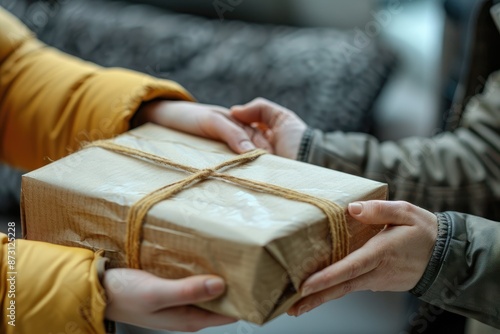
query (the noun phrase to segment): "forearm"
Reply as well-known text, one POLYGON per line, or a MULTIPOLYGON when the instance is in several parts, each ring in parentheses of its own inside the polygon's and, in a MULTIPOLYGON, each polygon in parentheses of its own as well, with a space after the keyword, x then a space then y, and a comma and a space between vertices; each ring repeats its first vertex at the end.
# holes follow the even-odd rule
POLYGON ((500 265, 498 261, 500 257, 500 223, 464 214, 453 212, 449 212, 438 215, 440 222, 440 230, 441 244, 435 247, 433 257, 422 279, 412 292, 425 301, 450 311, 474 318, 500 329, 500 305, 497 300, 500 295, 500 285, 498 281, 500 274, 500 265))

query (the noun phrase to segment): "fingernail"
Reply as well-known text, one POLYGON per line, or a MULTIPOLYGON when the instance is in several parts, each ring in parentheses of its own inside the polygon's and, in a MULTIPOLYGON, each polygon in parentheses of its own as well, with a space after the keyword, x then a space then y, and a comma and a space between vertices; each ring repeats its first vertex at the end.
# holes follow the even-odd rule
POLYGON ((241 142, 240 145, 241 150, 245 152, 248 151, 255 149, 255 147, 250 141, 246 140, 245 140, 241 142))
POLYGON ((297 313, 297 316, 299 316, 307 312, 311 309, 309 304, 305 304, 301 306, 300 306, 297 313))
POLYGON ((311 288, 307 288, 309 287, 305 288, 302 291, 301 296, 304 297, 310 295, 312 291, 311 292, 311 288))
POLYGON ((224 290, 225 288, 225 284, 223 280, 219 278, 213 278, 206 281, 205 280, 205 285, 207 292, 211 295, 217 295, 221 294, 224 290))
POLYGON ((363 207, 361 203, 350 203, 349 206, 349 211, 351 214, 358 215, 362 213, 362 211, 363 207))

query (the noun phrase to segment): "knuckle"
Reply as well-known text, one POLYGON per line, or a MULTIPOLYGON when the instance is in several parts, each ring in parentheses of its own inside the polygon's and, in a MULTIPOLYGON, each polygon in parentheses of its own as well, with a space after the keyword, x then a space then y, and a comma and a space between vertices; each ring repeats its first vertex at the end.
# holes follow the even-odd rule
POLYGON ((265 98, 261 97, 259 97, 255 98, 252 102, 252 103, 261 104, 268 104, 271 102, 265 98))
POLYGON ((196 301, 204 297, 204 289, 197 285, 193 284, 190 284, 184 283, 179 290, 181 298, 185 300, 196 301))
POLYGON ((397 258, 397 254, 398 252, 394 250, 394 246, 393 248, 389 243, 389 245, 385 245, 385 247, 381 248, 379 252, 380 255, 378 256, 379 260, 375 270, 380 270, 378 271, 390 269, 397 258))
POLYGON ((354 290, 355 286, 354 282, 351 280, 350 280, 346 282, 342 285, 341 294, 341 296, 345 296, 346 295, 354 290))
POLYGON ((352 279, 358 276, 359 276, 360 272, 361 272, 362 264, 358 261, 350 261, 348 265, 348 270, 349 274, 348 275, 348 279, 352 279))
POLYGON ((219 113, 217 112, 210 112, 208 115, 208 122, 215 124, 223 122, 225 119, 225 117, 219 113))
POLYGON ((328 299, 325 294, 321 294, 318 298, 317 301, 320 303, 318 304, 322 304, 328 301, 328 299))
POLYGON ((210 134, 208 135, 217 139, 225 139, 227 140, 241 137, 246 138, 246 134, 244 130, 233 123, 224 116, 218 113, 211 113, 208 117, 207 121, 207 125, 205 128, 205 133, 210 134))
POLYGON ((209 113, 206 115, 201 119, 197 120, 197 123, 199 128, 202 132, 202 133, 206 135, 210 135, 214 130, 215 126, 218 122, 218 115, 215 113, 209 113))
POLYGON ((414 212, 416 207, 409 203, 404 201, 370 201, 366 209, 367 215, 376 218, 378 217, 383 220, 390 224, 405 225, 409 223, 414 212))
POLYGON ((320 282, 324 284, 324 283, 329 281, 331 276, 329 271, 328 270, 324 270, 319 273, 320 277, 320 282))
POLYGON ((323 304, 329 300, 325 294, 319 294, 312 303, 312 305, 313 307, 318 306, 323 304))
POLYGON ((367 202, 363 202, 363 212, 362 214, 365 219, 375 219, 379 217, 383 217, 382 214, 384 213, 383 206, 383 201, 365 201, 367 202))
POLYGON ((408 225, 412 222, 412 217, 415 211, 415 206, 407 202, 403 201, 396 202, 397 206, 397 211, 396 209, 394 218, 399 224, 404 225, 408 225))
POLYGON ((399 207, 400 205, 400 210, 404 212, 410 212, 414 211, 414 206, 408 202, 404 201, 398 201, 399 207))
POLYGON ((370 214, 371 214, 375 217, 381 216, 384 210, 384 202, 380 201, 371 201, 373 202, 368 202, 369 204, 368 210, 370 214))

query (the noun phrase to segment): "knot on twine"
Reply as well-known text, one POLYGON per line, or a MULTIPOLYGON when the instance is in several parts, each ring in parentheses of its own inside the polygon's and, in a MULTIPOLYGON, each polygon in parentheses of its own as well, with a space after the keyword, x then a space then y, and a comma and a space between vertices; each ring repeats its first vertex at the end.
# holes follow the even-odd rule
POLYGON ((213 169, 208 168, 206 169, 201 170, 197 173, 200 177, 200 179, 205 179, 216 174, 216 171, 213 169))
POLYGON ((153 206, 173 196, 194 184, 210 178, 216 178, 230 182, 252 190, 269 194, 295 201, 307 203, 318 207, 326 215, 329 225, 332 245, 331 264, 346 256, 349 250, 349 235, 344 209, 332 201, 268 183, 241 178, 219 172, 224 169, 238 166, 255 160, 268 152, 258 149, 242 154, 229 159, 211 168, 200 169, 174 162, 166 158, 132 148, 120 145, 108 140, 100 140, 88 144, 83 148, 97 147, 134 158, 141 159, 167 167, 172 167, 192 174, 188 177, 150 192, 131 206, 127 218, 127 229, 125 245, 126 258, 128 267, 137 269, 141 269, 140 258, 140 251, 142 240, 142 228, 146 215, 153 206))

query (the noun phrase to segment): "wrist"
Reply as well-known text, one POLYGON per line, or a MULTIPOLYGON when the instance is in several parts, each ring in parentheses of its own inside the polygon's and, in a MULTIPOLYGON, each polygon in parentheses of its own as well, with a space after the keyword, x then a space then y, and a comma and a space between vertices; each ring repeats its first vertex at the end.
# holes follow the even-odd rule
POLYGON ((450 237, 450 229, 448 217, 445 213, 438 213, 437 215, 438 227, 438 233, 431 257, 427 266, 422 276, 414 288, 409 291, 417 297, 424 295, 425 293, 433 283, 437 276, 442 263, 444 255, 448 246, 450 237))
POLYGON ((155 123, 155 115, 157 114, 157 110, 163 107, 164 104, 170 102, 162 99, 154 99, 156 100, 147 101, 142 103, 130 121, 130 128, 135 128, 146 123, 151 122, 155 123))

